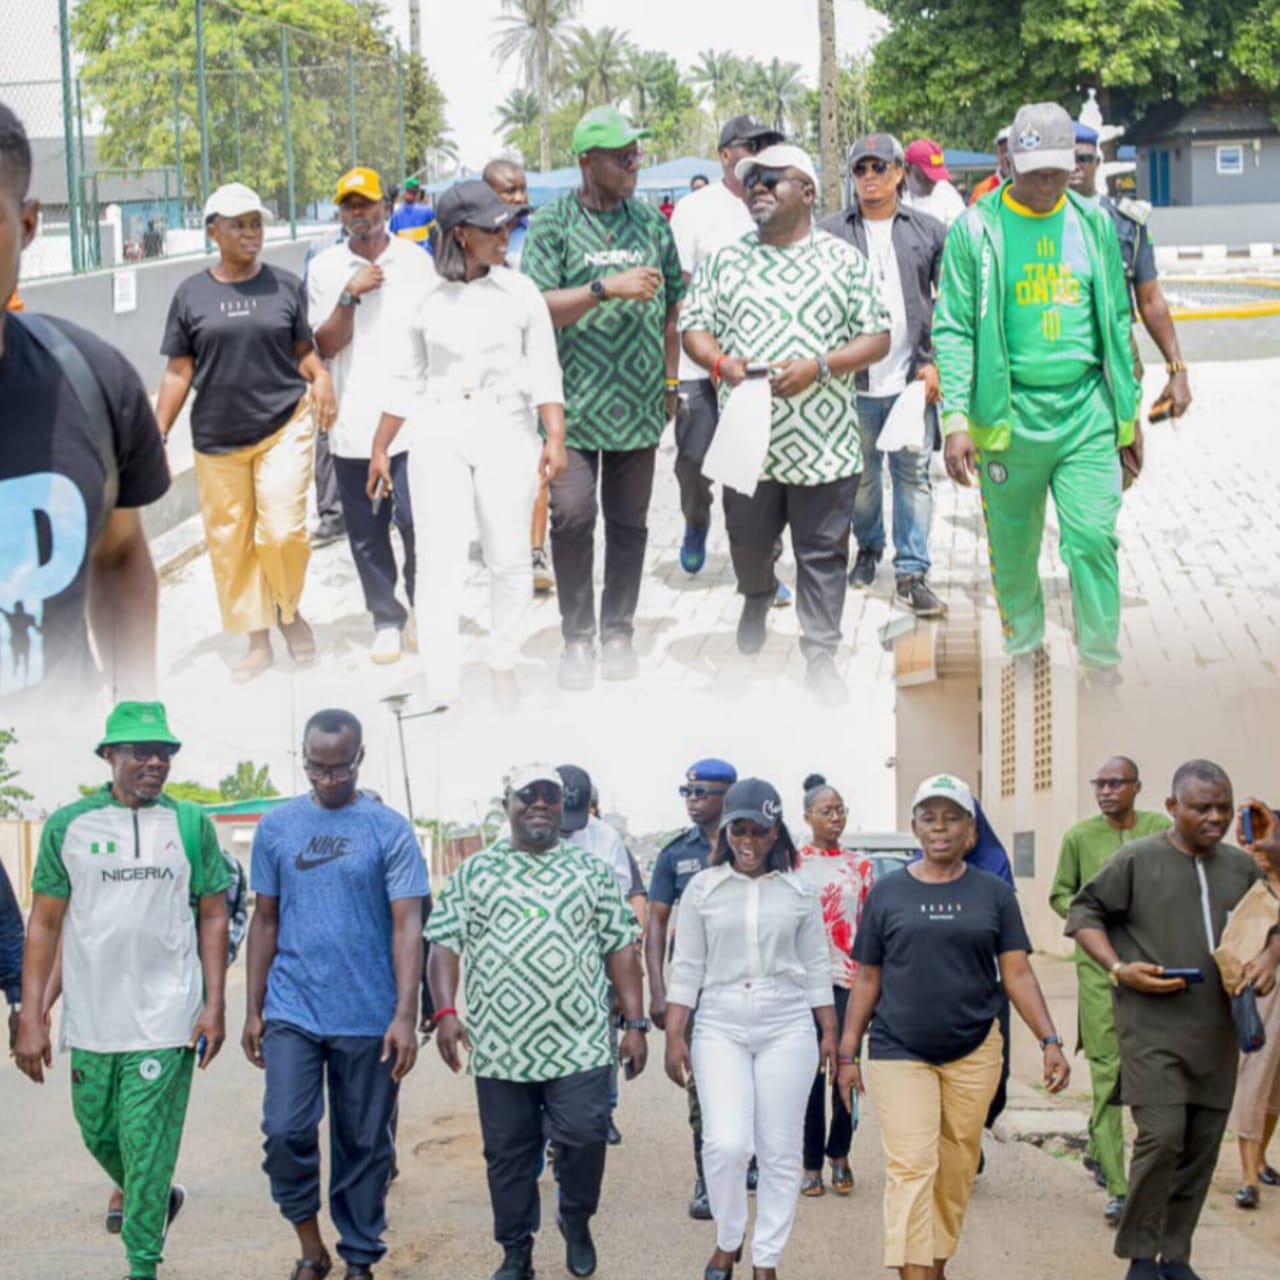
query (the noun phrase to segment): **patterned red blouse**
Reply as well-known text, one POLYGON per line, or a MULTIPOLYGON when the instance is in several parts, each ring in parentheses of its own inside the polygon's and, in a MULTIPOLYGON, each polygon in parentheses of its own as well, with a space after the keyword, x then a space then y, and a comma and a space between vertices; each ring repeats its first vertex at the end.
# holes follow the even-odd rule
POLYGON ((799 875, 819 894, 831 960, 833 985, 847 988, 852 986, 858 967, 851 954, 862 911, 874 877, 873 863, 861 853, 845 849, 823 850, 811 844, 800 849, 799 875))

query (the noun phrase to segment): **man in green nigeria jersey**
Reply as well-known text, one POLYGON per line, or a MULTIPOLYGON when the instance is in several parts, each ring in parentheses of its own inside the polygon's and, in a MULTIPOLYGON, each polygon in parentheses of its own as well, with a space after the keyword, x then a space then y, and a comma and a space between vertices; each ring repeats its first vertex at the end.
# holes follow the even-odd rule
MULTIPOLYGON (((1125 1170, 1122 1108, 1113 1101, 1120 1065, 1109 976, 1077 944, 1076 959, 1078 982, 1078 1039, 1090 1066, 1093 1100, 1086 1163, 1111 1196, 1105 1209, 1106 1220, 1113 1226, 1118 1223, 1129 1190, 1125 1170)), ((1051 908, 1065 920, 1076 895, 1095 876, 1119 849, 1132 841, 1163 832, 1172 825, 1166 814, 1139 810, 1134 806, 1142 787, 1138 766, 1129 757, 1115 756, 1104 762, 1091 782, 1100 814, 1071 826, 1064 836, 1050 898, 1051 908)))
POLYGON ((656 450, 664 426, 675 410, 679 343, 675 320, 684 285, 680 260, 668 222, 657 209, 634 197, 640 160, 638 142, 650 131, 633 128, 615 108, 602 106, 586 114, 574 129, 573 144, 583 183, 539 209, 530 222, 520 266, 545 295, 555 327, 564 375, 568 468, 551 486, 551 542, 565 645, 558 676, 562 689, 587 689, 594 682, 596 614, 593 580, 595 524, 602 509, 605 523, 605 568, 600 614, 601 672, 604 679, 631 679, 639 671, 631 638, 643 569, 656 450))
POLYGON ((1133 376, 1127 287, 1119 245, 1109 219, 1066 188, 1074 168, 1074 123, 1061 105, 1043 102, 1020 108, 1010 138, 1013 175, 954 223, 947 239, 933 333, 945 407, 945 456, 948 473, 961 485, 979 477, 987 528, 992 577, 1008 653, 1032 653, 1044 642, 1044 602, 1038 566, 1047 495, 1052 492, 1061 532, 1061 551, 1070 575, 1077 641, 1083 666, 1110 674, 1117 664, 1120 603, 1116 526, 1120 506, 1122 465, 1135 474, 1141 465, 1139 389, 1133 376))

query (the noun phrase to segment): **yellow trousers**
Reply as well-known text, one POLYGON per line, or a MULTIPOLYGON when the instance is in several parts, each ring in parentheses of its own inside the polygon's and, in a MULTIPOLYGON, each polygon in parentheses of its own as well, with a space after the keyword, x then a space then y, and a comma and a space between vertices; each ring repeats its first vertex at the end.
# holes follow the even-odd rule
POLYGON ((868 1060, 864 1064, 865 1081, 876 1108, 886 1160, 886 1185, 884 1199, 885 1266, 931 1266, 935 1259, 948 1259, 955 1253, 979 1161, 984 1121, 1001 1076, 1003 1039, 995 1023, 983 1044, 971 1055, 938 1067, 919 1061, 868 1060))
POLYGON ((195 469, 199 499, 224 631, 238 633, 268 630, 279 621, 291 622, 297 614, 310 555, 310 542, 306 526, 307 497, 313 473, 314 428, 305 395, 291 419, 275 433, 254 445, 224 454, 195 453, 195 469))

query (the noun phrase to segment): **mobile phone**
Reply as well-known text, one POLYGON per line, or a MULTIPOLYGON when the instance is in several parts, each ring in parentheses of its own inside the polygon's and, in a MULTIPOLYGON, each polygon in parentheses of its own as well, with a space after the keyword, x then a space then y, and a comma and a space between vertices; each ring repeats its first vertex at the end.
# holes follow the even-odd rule
POLYGON ((629 1057, 622 1060, 623 1071, 625 1081, 632 1081, 635 1077, 636 1073, 634 1060, 629 1057))
POLYGON ((1182 979, 1189 985, 1201 984, 1205 981, 1203 973, 1199 968, 1166 968, 1161 975, 1165 979, 1182 979))
POLYGON ((386 490, 386 485, 384 479, 379 477, 375 487, 371 505, 371 509, 374 516, 378 515, 386 490))
POLYGON ((196 1047, 196 1061, 197 1065, 203 1062, 208 1045, 207 1037, 202 1034, 198 1039, 196 1047))
POLYGON ((771 368, 768 362, 762 361, 747 362, 745 373, 747 378, 763 378, 770 376, 771 368))
POLYGON ((1172 415, 1174 405, 1172 398, 1163 398, 1153 404, 1148 417, 1149 423, 1157 423, 1169 419, 1172 415))
POLYGON ((1241 810, 1240 821, 1244 841, 1247 845, 1254 843, 1253 813, 1251 806, 1244 806, 1241 810))

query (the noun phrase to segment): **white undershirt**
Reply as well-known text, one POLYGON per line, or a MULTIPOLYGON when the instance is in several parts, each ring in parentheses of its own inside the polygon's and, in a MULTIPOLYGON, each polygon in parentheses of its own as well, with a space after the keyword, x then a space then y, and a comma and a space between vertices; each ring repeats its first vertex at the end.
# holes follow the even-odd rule
POLYGON ((868 395, 884 397, 900 394, 906 388, 912 354, 906 318, 905 302, 899 265, 892 241, 894 217, 877 220, 864 219, 868 240, 868 258, 876 277, 881 297, 890 314, 890 348, 886 357, 868 369, 868 395))

